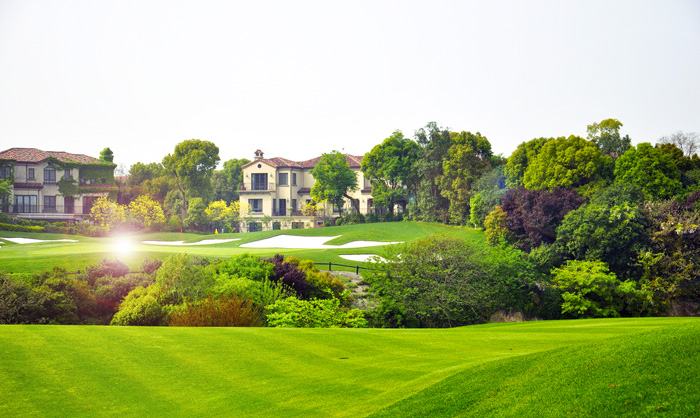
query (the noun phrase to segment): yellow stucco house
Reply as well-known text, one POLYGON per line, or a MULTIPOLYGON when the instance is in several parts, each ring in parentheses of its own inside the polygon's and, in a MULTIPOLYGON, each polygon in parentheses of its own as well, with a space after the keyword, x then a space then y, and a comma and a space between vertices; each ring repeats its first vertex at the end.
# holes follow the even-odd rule
POLYGON ((0 181, 9 179, 11 183, 11 194, 0 202, 3 212, 11 214, 20 218, 36 220, 74 222, 79 221, 90 212, 93 202, 100 197, 116 191, 114 180, 114 172, 115 164, 97 159, 86 155, 52 151, 44 151, 33 148, 11 148, 0 153, 0 181))
MULTIPOLYGON (((306 205, 312 203, 310 192, 315 182, 311 172, 321 157, 299 162, 277 157, 265 159, 262 150, 255 150, 255 160, 243 166, 243 183, 239 192, 241 204, 242 232, 251 232, 261 230, 313 227, 321 225, 333 216, 339 216, 329 204, 316 211, 308 211, 306 205)), ((365 178, 360 168, 363 156, 344 155, 351 169, 356 173, 359 189, 350 194, 358 205, 362 214, 367 214, 374 211, 370 183, 365 178)), ((343 211, 352 209, 352 203, 347 198, 343 211)))

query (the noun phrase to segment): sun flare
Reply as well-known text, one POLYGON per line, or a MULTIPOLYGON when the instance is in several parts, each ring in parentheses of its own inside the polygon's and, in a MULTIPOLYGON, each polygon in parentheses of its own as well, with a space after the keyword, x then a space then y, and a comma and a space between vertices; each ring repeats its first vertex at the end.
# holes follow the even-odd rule
POLYGON ((123 255, 127 255, 134 251, 134 244, 132 240, 128 237, 124 236, 118 236, 113 239, 112 248, 112 252, 116 254, 123 255))

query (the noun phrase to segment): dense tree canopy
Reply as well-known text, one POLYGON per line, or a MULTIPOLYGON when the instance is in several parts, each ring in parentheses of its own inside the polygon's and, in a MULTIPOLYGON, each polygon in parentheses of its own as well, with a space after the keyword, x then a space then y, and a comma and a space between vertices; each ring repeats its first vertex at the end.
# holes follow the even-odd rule
POLYGON ((100 160, 102 160, 108 162, 113 162, 114 155, 112 150, 108 147, 103 149, 100 153, 100 160))
POLYGON ((355 204, 353 200, 349 195, 349 193, 358 189, 357 178, 356 174, 350 167, 344 155, 337 151, 333 151, 330 153, 324 153, 318 163, 311 171, 311 173, 315 180, 314 185, 311 190, 311 196, 318 202, 326 200, 336 207, 342 210, 345 197, 355 204))
POLYGON ((239 195, 238 191, 243 181, 243 176, 242 167, 251 161, 247 159, 244 158, 240 159, 232 159, 228 160, 223 163, 223 169, 214 171, 212 180, 213 190, 213 200, 222 200, 228 202, 232 202, 239 199, 239 195))
POLYGON ((164 157, 163 165, 167 173, 173 177, 180 194, 182 205, 181 211, 183 220, 187 215, 187 198, 200 197, 206 202, 210 201, 213 194, 211 182, 212 173, 219 161, 219 148, 213 143, 196 139, 190 139, 176 145, 174 152, 164 157))
POLYGON ((439 182, 443 174, 443 161, 446 157, 452 144, 452 138, 449 130, 438 126, 435 122, 429 122, 426 126, 416 131, 415 137, 422 150, 419 160, 415 163, 416 187, 416 200, 413 208, 416 220, 446 222, 449 218, 448 214, 449 200, 442 195, 439 182))
POLYGON ((594 123, 587 126, 588 135, 588 139, 596 144, 600 150, 602 154, 611 156, 616 158, 623 154, 631 145, 631 140, 629 136, 621 137, 619 131, 623 124, 619 121, 615 119, 606 119, 598 123, 594 123))
POLYGON ((550 140, 549 138, 536 138, 529 141, 521 143, 511 155, 508 159, 506 164, 505 171, 507 178, 507 185, 510 187, 517 187, 523 185, 523 178, 528 167, 531 161, 535 158, 542 146, 550 140))
POLYGON ((681 189, 680 172, 669 155, 647 143, 641 143, 631 148, 615 161, 615 183, 630 183, 639 186, 648 200, 668 199, 676 195, 681 189))
POLYGON ((372 195, 375 205, 387 208, 392 212, 395 204, 399 201, 405 201, 413 178, 413 167, 420 154, 420 147, 413 141, 405 137, 401 131, 395 131, 392 135, 365 155, 362 162, 361 169, 372 186, 372 195))

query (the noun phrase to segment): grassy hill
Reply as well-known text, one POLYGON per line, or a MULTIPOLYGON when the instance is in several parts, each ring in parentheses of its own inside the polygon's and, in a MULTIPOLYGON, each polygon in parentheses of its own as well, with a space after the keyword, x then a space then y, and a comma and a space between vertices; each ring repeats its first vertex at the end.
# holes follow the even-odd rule
POLYGON ((450 329, 397 330, 379 329, 240 329, 58 326, 0 326, 0 416, 25 417, 354 417, 500 416, 697 416, 700 412, 700 321, 687 318, 647 318, 536 322, 512 324, 493 324, 450 329))
POLYGON ((13 273, 29 273, 49 270, 55 266, 59 266, 69 271, 77 271, 106 257, 111 258, 116 257, 136 270, 145 256, 164 258, 177 252, 214 258, 227 258, 244 252, 266 256, 282 253, 312 260, 319 263, 362 264, 341 259, 338 254, 382 254, 382 247, 313 250, 303 249, 263 249, 239 248, 241 244, 259 240, 282 234, 305 236, 341 236, 326 244, 338 245, 354 241, 408 242, 432 235, 446 233, 456 235, 472 241, 483 242, 483 234, 479 231, 430 223, 414 222, 395 222, 352 225, 298 230, 270 231, 241 234, 228 234, 208 235, 171 233, 135 234, 97 238, 69 235, 0 231, 0 237, 22 237, 46 240, 65 239, 77 239, 79 243, 50 242, 31 244, 15 244, 0 240, 0 269, 13 273), (221 239, 234 238, 241 239, 232 242, 198 246, 165 246, 141 244, 145 240, 194 242, 215 238, 221 239), (131 244, 126 252, 123 243, 126 239, 131 244))

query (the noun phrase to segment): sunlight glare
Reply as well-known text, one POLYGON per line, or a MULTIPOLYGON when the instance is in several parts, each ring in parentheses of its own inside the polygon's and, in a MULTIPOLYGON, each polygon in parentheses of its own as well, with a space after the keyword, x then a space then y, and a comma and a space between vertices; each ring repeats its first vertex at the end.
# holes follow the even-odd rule
POLYGON ((112 245, 112 252, 116 254, 123 255, 127 255, 134 251, 134 244, 129 237, 124 236, 120 236, 114 238, 112 245))

